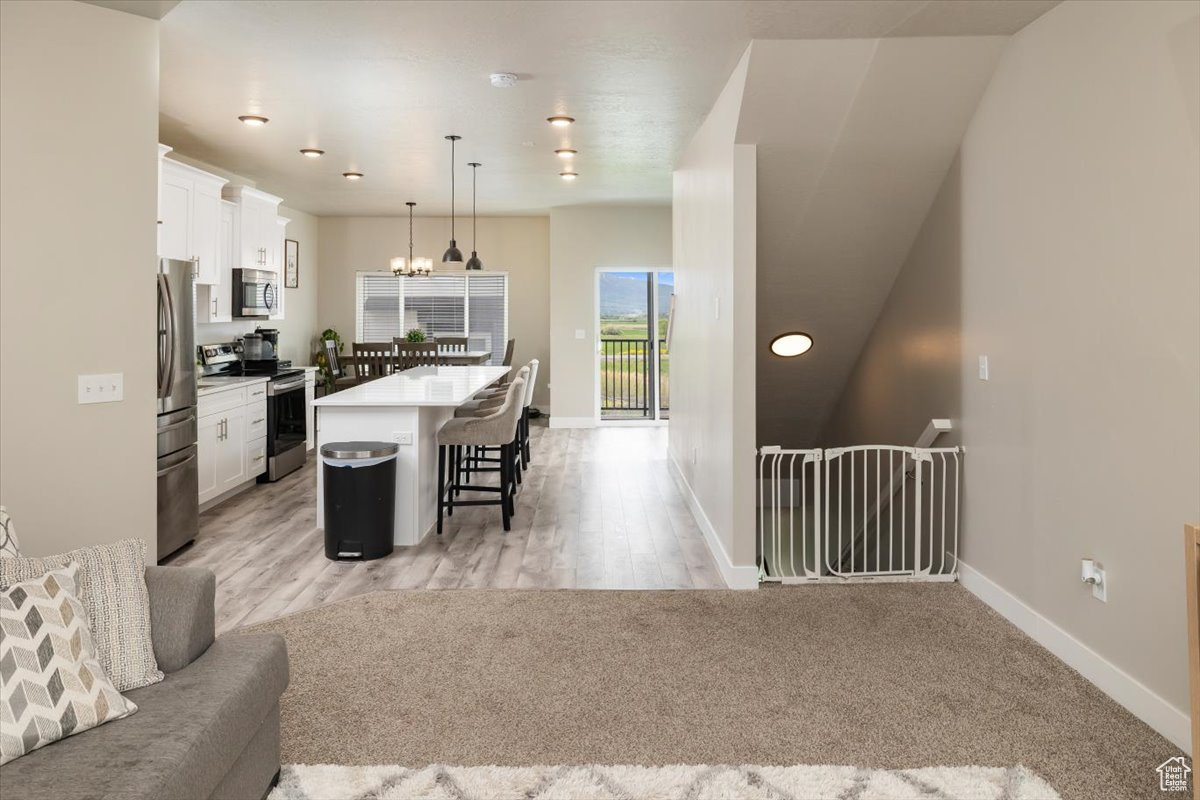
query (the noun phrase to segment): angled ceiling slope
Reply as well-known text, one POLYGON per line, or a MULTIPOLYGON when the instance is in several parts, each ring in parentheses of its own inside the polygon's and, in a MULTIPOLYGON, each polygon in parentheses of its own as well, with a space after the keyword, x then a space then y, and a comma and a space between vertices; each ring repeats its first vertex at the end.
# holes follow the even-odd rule
POLYGON ((757 391, 759 444, 814 447, 952 161, 1008 38, 999 36, 806 41, 754 41, 736 141, 758 145, 757 391), (800 359, 780 359, 769 355, 767 344, 776 333, 798 329, 812 333, 816 346, 800 359))

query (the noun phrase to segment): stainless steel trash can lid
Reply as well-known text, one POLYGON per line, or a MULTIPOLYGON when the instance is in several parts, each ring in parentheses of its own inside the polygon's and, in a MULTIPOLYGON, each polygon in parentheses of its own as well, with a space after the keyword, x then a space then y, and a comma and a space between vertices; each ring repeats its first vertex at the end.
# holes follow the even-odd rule
POLYGON ((337 459, 361 459, 376 458, 394 455, 398 452, 399 445, 393 442, 371 441, 348 441, 346 442, 332 442, 321 446, 319 454, 323 457, 337 459))

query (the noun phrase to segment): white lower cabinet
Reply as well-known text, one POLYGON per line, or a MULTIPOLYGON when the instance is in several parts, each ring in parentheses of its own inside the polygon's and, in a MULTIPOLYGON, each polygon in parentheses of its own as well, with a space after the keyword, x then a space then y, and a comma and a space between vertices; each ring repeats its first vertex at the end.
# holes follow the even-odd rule
POLYGON ((316 439, 315 418, 315 408, 314 403, 315 399, 316 371, 306 370, 305 377, 305 395, 306 429, 307 436, 306 449, 310 451, 314 448, 316 439))
POLYGON ((247 387, 239 387, 204 395, 199 400, 198 435, 198 482, 199 502, 203 504, 236 488, 266 471, 266 408, 264 383, 247 387))

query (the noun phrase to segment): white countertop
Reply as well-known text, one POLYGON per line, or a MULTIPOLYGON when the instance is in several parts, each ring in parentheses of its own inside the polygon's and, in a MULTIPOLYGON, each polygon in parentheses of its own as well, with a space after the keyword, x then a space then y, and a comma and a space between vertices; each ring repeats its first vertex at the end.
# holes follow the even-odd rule
POLYGON ((265 383, 270 379, 266 376, 216 376, 214 377, 203 377, 199 379, 197 393, 199 397, 242 386, 265 383))
POLYGON ((314 405, 321 407, 437 406, 444 407, 457 407, 487 386, 508 373, 511 368, 503 366, 441 366, 415 368, 355 386, 315 400, 314 405))

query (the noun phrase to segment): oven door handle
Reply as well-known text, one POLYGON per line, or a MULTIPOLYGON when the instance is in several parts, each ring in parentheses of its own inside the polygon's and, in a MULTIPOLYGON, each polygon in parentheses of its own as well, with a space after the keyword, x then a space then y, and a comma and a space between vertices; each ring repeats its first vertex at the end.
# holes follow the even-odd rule
POLYGON ((297 380, 286 382, 270 382, 268 385, 268 395, 275 396, 297 389, 303 389, 306 380, 302 377, 297 380))

